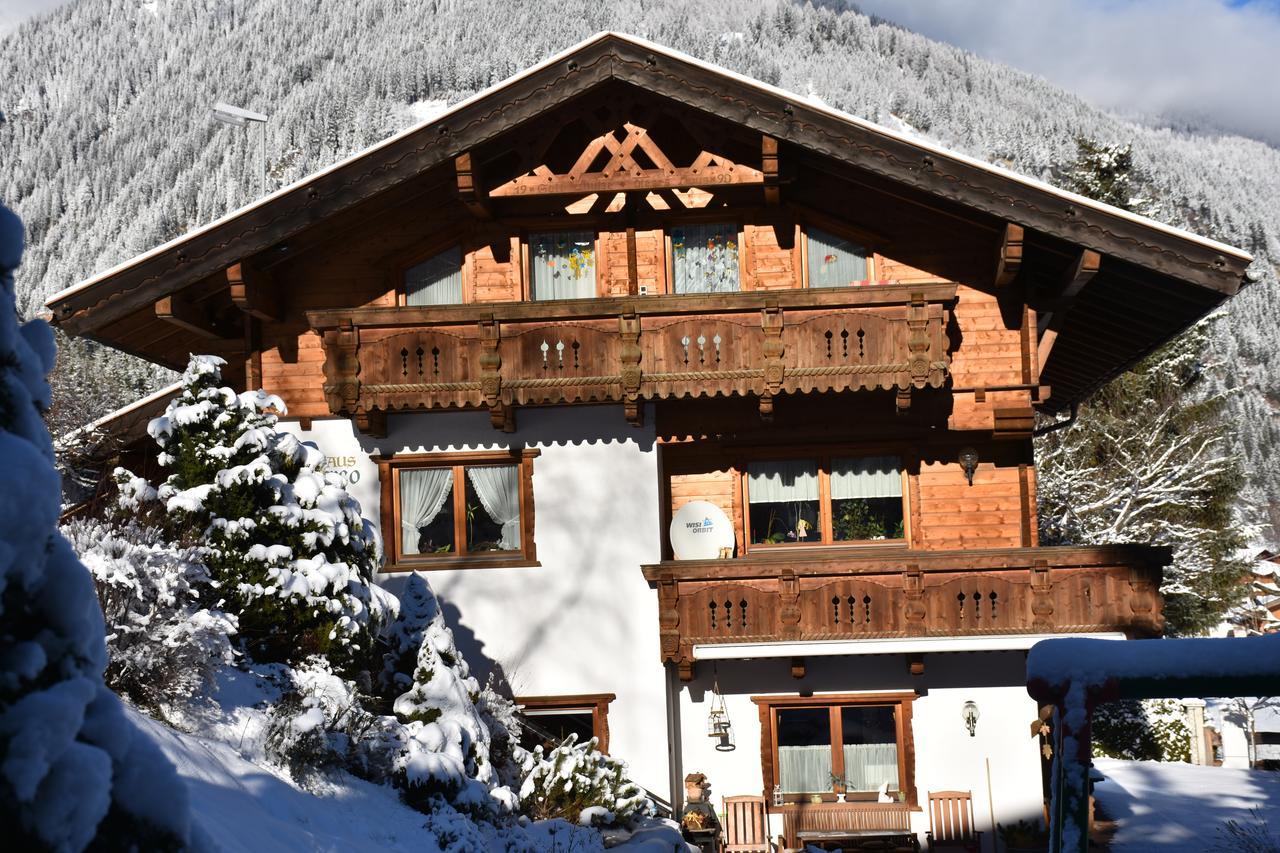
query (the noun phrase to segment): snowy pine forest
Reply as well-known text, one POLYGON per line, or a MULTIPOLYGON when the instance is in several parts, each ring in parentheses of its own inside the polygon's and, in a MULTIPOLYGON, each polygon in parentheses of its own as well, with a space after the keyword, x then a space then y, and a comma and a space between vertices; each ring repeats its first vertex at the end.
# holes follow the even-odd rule
MULTIPOLYGON (((1227 393, 1245 480, 1243 515, 1257 523, 1280 520, 1280 353, 1271 344, 1280 310, 1280 151, 1252 139, 1143 125, 1111 115, 1040 79, 862 15, 849 3, 734 2, 535 0, 518 17, 500 0, 76 0, 0 40, 0 198, 25 220, 30 245, 18 276, 18 310, 34 316, 51 294, 236 208, 258 193, 258 137, 211 122, 208 109, 219 100, 267 113, 267 190, 278 188, 412 124, 602 29, 627 31, 867 118, 918 132, 943 145, 1055 183, 1075 155, 1077 137, 1132 145, 1142 195, 1153 202, 1157 218, 1250 250, 1260 281, 1231 303, 1225 321, 1214 326, 1215 363, 1229 365, 1212 380, 1227 393)), ((71 382, 95 376, 71 415, 72 421, 94 416, 174 377, 78 343, 64 348, 59 373, 71 382)))

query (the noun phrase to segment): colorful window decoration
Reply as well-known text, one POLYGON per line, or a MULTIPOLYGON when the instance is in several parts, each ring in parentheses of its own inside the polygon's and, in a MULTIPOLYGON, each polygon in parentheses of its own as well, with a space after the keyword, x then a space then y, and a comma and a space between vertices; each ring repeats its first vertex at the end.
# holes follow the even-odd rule
POLYGON ((404 286, 407 306, 419 306, 459 304, 463 303, 461 270, 462 262, 460 247, 454 246, 408 269, 405 274, 404 286))
POLYGON ((737 292, 740 288, 738 229, 733 223, 682 225, 671 231, 673 290, 676 294, 737 292))
POLYGON ((533 235, 530 239, 530 256, 532 295, 534 300, 547 300, 587 298, 596 296, 596 260, 594 247, 595 235, 589 231, 574 231, 533 235))
POLYGON ((809 229, 806 234, 808 249, 808 269, 809 287, 814 288, 838 287, 867 284, 868 273, 865 248, 835 235, 816 229, 809 229))

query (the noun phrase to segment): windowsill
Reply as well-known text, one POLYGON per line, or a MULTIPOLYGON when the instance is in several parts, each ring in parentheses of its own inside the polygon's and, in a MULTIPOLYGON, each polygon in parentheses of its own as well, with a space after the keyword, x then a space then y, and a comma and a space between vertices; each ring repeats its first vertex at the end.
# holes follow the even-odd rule
POLYGON ((841 803, 833 799, 819 803, 803 802, 787 802, 780 806, 770 806, 770 809, 779 812, 797 811, 807 809, 842 810, 882 810, 905 811, 922 811, 922 807, 915 803, 907 802, 882 803, 874 801, 848 801, 841 803))
POLYGON ((381 567, 380 571, 385 574, 426 571, 470 569, 499 569, 540 567, 541 563, 537 560, 518 555, 502 558, 479 555, 467 555, 415 560, 402 560, 397 563, 389 563, 381 567))
POLYGON ((851 540, 827 543, 817 542, 752 543, 747 546, 747 554, 754 553, 784 551, 790 549, 820 549, 837 551, 844 549, 898 547, 906 546, 906 538, 851 540))

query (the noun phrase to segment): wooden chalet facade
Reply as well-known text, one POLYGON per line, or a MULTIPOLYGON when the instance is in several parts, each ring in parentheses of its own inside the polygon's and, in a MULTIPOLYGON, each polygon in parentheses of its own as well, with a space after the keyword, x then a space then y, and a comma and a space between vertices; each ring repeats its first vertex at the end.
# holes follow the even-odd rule
POLYGON ((1036 412, 1064 415, 1091 392, 1235 293, 1250 259, 1246 254, 956 155, 627 36, 602 34, 384 143, 53 298, 50 308, 62 329, 179 369, 192 351, 222 355, 235 384, 279 393, 294 428, 359 477, 358 494, 383 531, 388 585, 402 572, 425 569, 458 618, 460 642, 523 693, 558 700, 538 709, 590 715, 648 788, 678 795, 683 771, 707 771, 720 794, 777 795, 774 830, 794 842, 810 817, 866 828, 927 830, 926 790, 973 790, 974 803, 1006 823, 1040 802, 1036 745, 1023 734, 1037 710, 1022 688, 1021 656, 1037 636, 1064 633, 1150 638, 1161 634, 1161 550, 1139 546, 1039 547, 1032 434, 1036 412), (718 506, 733 526, 735 546, 718 560, 676 560, 668 534, 673 514, 694 499, 718 506), (977 731, 998 777, 991 804, 959 707, 968 699, 984 707, 977 731), (701 726, 714 699, 725 700, 737 734, 735 749, 714 749, 701 726), (869 758, 875 745, 894 747, 876 777, 869 758), (885 784, 891 804, 878 803, 872 782, 885 784), (480 506, 490 533, 473 530, 480 506))

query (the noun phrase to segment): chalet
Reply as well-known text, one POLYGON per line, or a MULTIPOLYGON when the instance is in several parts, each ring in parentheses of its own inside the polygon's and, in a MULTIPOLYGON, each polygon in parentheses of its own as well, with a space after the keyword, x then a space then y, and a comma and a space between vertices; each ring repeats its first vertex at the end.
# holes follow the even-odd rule
POLYGON ((717 796, 737 796, 789 845, 820 832, 926 833, 946 803, 982 829, 1042 814, 1041 747, 1028 728, 1039 711, 1024 689, 1025 650, 1046 635, 1160 636, 1162 550, 1143 546, 1039 547, 1032 438, 1037 413, 1065 420, 1092 391, 1235 294, 1251 257, 1239 250, 1074 195, 626 35, 600 34, 400 135, 55 296, 49 306, 62 329, 179 370, 193 351, 220 354, 235 385, 270 388, 288 403, 287 427, 324 450, 380 527, 386 554, 380 581, 393 589, 407 571, 427 572, 474 667, 499 673, 544 731, 596 733, 648 789, 678 801, 685 773, 706 772, 717 796))

